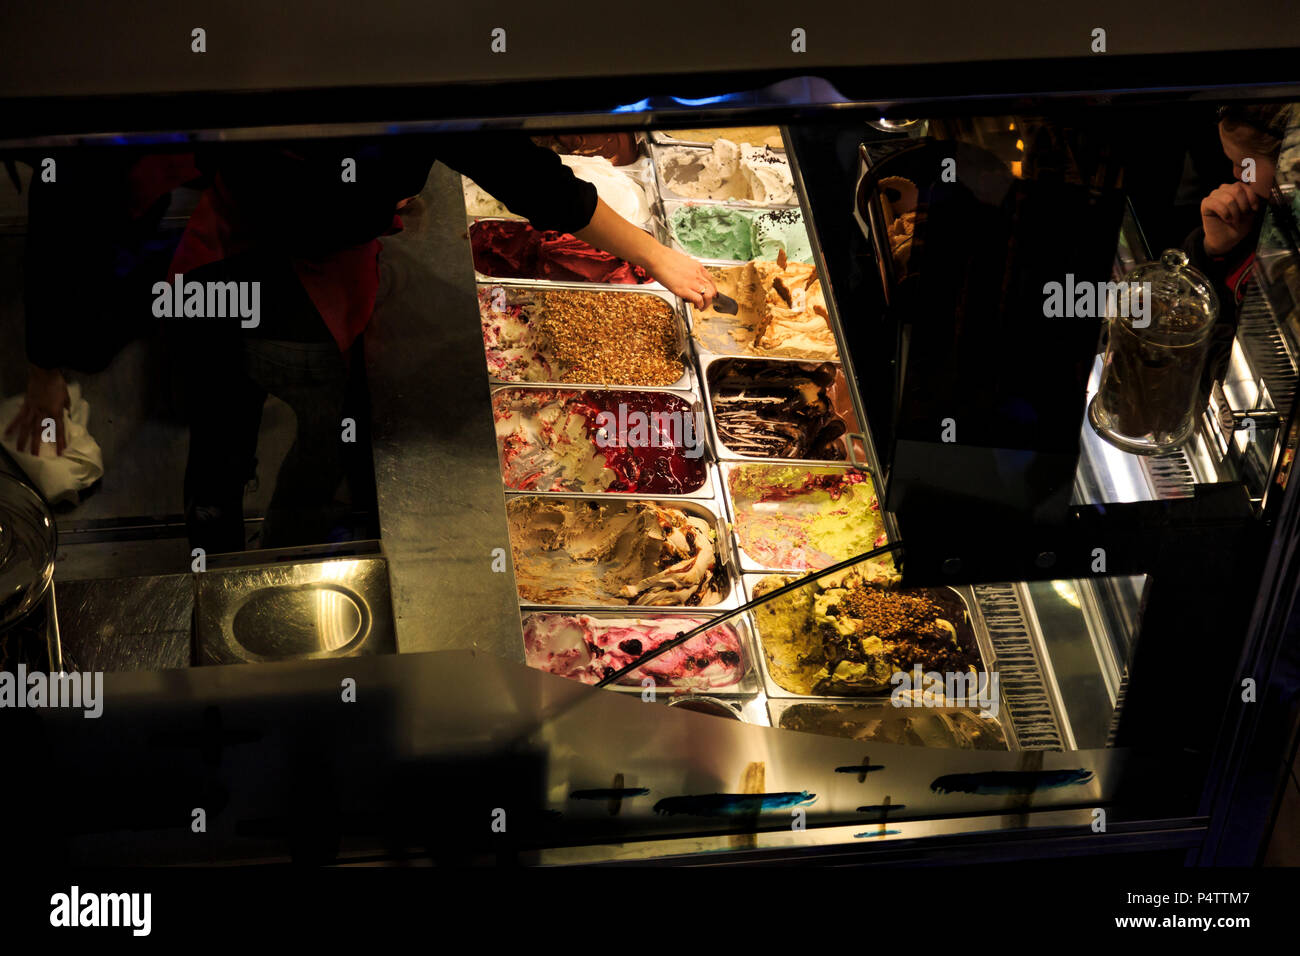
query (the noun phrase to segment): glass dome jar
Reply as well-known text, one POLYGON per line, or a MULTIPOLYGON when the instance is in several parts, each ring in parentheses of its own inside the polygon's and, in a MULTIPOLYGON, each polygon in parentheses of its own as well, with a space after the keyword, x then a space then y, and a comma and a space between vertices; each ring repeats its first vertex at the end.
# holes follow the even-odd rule
POLYGON ((1124 277, 1116 295, 1107 295, 1106 310, 1108 339, 1098 391, 1089 406, 1089 420, 1099 435, 1115 446, 1132 453, 1147 455, 1168 453, 1183 444, 1194 431, 1201 380, 1208 352, 1211 331, 1218 316, 1218 298, 1208 277, 1188 264, 1188 257, 1180 250, 1166 250, 1159 261, 1139 265, 1124 277))

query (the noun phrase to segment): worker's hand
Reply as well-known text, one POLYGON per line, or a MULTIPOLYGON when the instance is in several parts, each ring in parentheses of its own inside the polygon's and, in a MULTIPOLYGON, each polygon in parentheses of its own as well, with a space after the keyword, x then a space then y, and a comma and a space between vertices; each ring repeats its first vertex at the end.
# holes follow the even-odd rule
POLYGON ((647 269, 654 278, 677 296, 692 303, 696 308, 710 309, 717 289, 713 279, 704 266, 692 257, 661 245, 647 264, 647 269))
POLYGON ((66 448, 66 432, 64 418, 64 410, 70 407, 70 398, 65 379, 59 369, 42 369, 29 364, 26 393, 23 402, 14 418, 5 429, 5 437, 16 435, 16 446, 19 451, 27 451, 34 455, 38 454, 45 419, 53 419, 56 424, 55 452, 60 456, 66 448))
POLYGON ((1205 251, 1212 256, 1224 256, 1238 245, 1252 230, 1262 202, 1261 198, 1239 181, 1216 188, 1202 201, 1201 208, 1202 223, 1205 235, 1204 244, 1205 251))

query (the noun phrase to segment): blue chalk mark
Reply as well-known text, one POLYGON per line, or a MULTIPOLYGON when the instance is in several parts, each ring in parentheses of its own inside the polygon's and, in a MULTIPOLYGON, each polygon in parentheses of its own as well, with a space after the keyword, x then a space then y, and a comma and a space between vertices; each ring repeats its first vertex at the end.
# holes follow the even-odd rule
POLYGON ((762 794, 713 794, 670 797, 659 800, 653 808, 656 813, 668 815, 685 814, 700 816, 721 816, 746 815, 812 804, 818 798, 807 791, 762 794))
POLYGON ((1038 790, 1084 785, 1091 781, 1094 775, 1092 771, 1083 769, 1046 771, 995 771, 945 775, 935 779, 931 785, 931 790, 940 793, 995 794, 1032 792, 1038 790))

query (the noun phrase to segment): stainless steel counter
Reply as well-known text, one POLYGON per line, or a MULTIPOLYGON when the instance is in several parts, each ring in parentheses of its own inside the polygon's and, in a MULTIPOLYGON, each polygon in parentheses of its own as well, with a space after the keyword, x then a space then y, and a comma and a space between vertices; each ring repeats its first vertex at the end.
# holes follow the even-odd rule
POLYGON ((365 341, 373 426, 372 442, 382 541, 389 561, 398 652, 472 648, 514 661, 523 661, 523 647, 478 312, 459 175, 438 164, 432 171, 415 214, 404 214, 405 232, 384 240, 378 305, 365 341), (504 571, 493 572, 493 549, 504 549, 504 571))

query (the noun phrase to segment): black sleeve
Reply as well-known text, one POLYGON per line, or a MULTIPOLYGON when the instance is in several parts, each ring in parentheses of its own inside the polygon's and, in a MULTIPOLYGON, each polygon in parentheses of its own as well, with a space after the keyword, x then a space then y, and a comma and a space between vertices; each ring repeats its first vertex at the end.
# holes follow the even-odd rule
POLYGON ((213 162, 232 201, 242 230, 260 251, 296 256, 315 257, 360 245, 388 232, 398 201, 421 192, 435 156, 426 140, 397 138, 390 142, 342 140, 226 148, 213 162), (345 173, 344 162, 355 160, 355 173, 345 173))
MULTIPOLYGON (((56 181, 45 182, 39 157, 33 160, 34 170, 29 193, 24 269, 25 352, 30 363, 42 368, 68 368, 87 373, 101 371, 121 347, 144 330, 151 321, 150 285, 171 252, 142 245, 129 210, 129 174, 138 155, 120 146, 106 150, 80 147, 54 153, 56 181)), ((168 203, 164 196, 144 218, 155 223, 168 203)))
POLYGON ((438 156, 447 165, 470 178, 514 213, 524 217, 537 228, 572 233, 588 226, 597 206, 597 193, 594 185, 576 177, 554 152, 533 142, 523 133, 492 132, 448 135, 439 143, 438 156))

